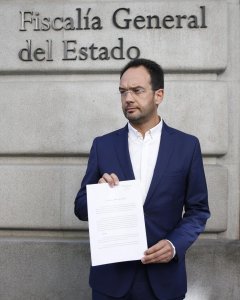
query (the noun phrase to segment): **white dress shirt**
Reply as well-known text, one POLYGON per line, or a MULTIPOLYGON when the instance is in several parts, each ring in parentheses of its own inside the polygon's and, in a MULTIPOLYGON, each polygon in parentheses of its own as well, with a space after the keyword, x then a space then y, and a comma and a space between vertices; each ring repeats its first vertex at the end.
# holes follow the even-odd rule
MULTIPOLYGON (((143 204, 144 204, 153 176, 154 169, 156 164, 160 143, 163 123, 162 119, 157 125, 146 132, 144 138, 140 132, 139 132, 128 123, 128 129, 129 131, 128 136, 128 140, 129 152, 134 174, 135 178, 140 180, 143 204)), ((168 240, 172 246, 173 250, 173 258, 176 253, 175 247, 172 242, 168 240)))
POLYGON ((130 157, 135 177, 135 179, 139 179, 141 183, 142 194, 143 198, 143 203, 144 203, 152 180, 153 174, 157 159, 159 148, 163 121, 161 120, 157 125, 146 132, 144 138, 140 132, 139 132, 128 123, 129 134, 128 135, 128 141, 130 157))

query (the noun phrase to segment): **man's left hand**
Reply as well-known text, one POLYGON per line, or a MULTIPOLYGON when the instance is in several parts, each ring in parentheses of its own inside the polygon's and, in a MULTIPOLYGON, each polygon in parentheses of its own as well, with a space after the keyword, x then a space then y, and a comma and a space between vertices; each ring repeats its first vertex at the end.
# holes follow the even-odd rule
POLYGON ((144 256, 141 260, 143 264, 158 263, 167 263, 172 260, 174 254, 174 250, 171 244, 168 240, 162 240, 157 243, 144 252, 144 256))

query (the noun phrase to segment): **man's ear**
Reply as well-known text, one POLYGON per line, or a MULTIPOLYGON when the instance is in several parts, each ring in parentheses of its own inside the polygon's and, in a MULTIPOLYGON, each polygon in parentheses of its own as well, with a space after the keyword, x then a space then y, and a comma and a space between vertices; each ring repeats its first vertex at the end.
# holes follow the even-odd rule
POLYGON ((163 102, 164 95, 164 91, 163 89, 159 89, 155 91, 155 102, 157 105, 161 104, 162 100, 163 102))

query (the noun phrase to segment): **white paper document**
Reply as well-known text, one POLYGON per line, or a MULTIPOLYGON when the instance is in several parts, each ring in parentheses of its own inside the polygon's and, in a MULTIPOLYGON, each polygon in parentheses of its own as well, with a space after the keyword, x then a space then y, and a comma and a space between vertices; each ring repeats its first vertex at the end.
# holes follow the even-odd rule
POLYGON ((87 198, 90 240, 92 266, 124 261, 137 260, 142 258, 147 247, 146 231, 143 210, 140 182, 137 180, 131 180, 129 181, 121 181, 118 186, 110 187, 108 183, 87 185, 87 198))

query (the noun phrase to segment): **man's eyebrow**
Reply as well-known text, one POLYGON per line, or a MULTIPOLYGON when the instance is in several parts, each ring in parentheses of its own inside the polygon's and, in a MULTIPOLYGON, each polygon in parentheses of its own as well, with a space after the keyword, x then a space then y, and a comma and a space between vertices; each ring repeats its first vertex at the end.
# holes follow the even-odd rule
MULTIPOLYGON (((133 86, 128 89, 130 89, 144 88, 142 86, 138 85, 137 86, 133 86)), ((119 86, 119 90, 127 90, 127 88, 126 88, 119 86)))

